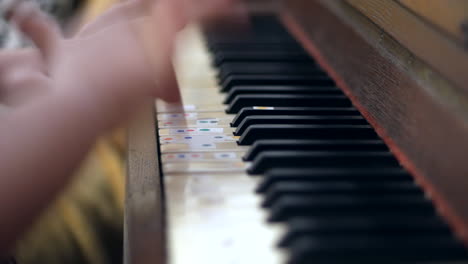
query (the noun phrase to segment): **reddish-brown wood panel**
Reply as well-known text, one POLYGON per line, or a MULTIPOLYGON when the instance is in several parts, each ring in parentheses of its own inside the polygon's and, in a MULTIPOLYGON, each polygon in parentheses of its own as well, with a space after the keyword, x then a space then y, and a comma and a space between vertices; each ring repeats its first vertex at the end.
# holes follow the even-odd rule
MULTIPOLYGON (((466 241, 468 228, 468 160, 466 153, 468 149, 468 125, 466 117, 453 111, 456 107, 447 104, 447 98, 438 97, 433 87, 427 86, 408 70, 417 60, 409 56, 401 58, 394 54, 406 50, 355 10, 339 1, 321 1, 291 0, 286 2, 282 15, 283 20, 292 32, 335 80, 376 129, 380 136, 385 140, 404 166, 412 173, 432 198, 440 212, 466 241), (368 27, 364 30, 375 40, 370 41, 356 31, 356 26, 368 27), (381 42, 390 41, 394 50, 382 50, 381 42), (353 17, 353 23, 343 20, 343 16, 353 17)), ((428 67, 424 74, 434 74, 428 67)))

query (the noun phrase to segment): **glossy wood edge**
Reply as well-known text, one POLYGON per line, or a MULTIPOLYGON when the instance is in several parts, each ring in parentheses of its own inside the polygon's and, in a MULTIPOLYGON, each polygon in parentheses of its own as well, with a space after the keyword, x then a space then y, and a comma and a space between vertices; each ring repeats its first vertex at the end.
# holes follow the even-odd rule
POLYGON ((131 123, 128 132, 128 148, 126 186, 125 212, 124 217, 124 264, 161 264, 166 263, 166 250, 165 229, 164 206, 164 198, 159 165, 159 156, 157 144, 157 137, 155 117, 154 100, 149 100, 144 105, 141 114, 136 117, 131 123))
POLYGON ((466 118, 466 98, 459 94, 454 97, 443 95, 456 93, 457 89, 433 72, 403 47, 360 13, 341 1, 288 0, 283 3, 281 18, 292 33, 314 57, 351 99, 355 105, 375 128, 402 164, 423 187, 434 202, 438 211, 464 241, 468 243, 468 196, 467 192, 468 180, 468 165, 466 154, 468 147, 468 126, 466 118))
POLYGON ((415 15, 396 1, 380 0, 345 0, 351 5, 370 19, 418 57, 423 60, 457 86, 468 91, 468 74, 466 74, 468 67, 468 53, 463 46, 449 38, 431 25, 415 15))

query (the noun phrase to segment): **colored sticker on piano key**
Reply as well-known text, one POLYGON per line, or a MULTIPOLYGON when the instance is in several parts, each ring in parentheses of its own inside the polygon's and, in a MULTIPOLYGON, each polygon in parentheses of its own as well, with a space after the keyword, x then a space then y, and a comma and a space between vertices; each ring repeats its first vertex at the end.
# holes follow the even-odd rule
POLYGON ((197 125, 202 126, 213 126, 218 125, 219 121, 219 119, 215 118, 213 119, 198 119, 197 121, 197 125))
POLYGON ((161 156, 163 162, 181 162, 202 161, 214 161, 221 162, 237 160, 237 161, 241 161, 242 156, 244 152, 184 152, 180 153, 176 153, 162 154, 161 156))
POLYGON ((208 119, 225 119, 231 121, 232 117, 227 116, 227 114, 223 111, 212 111, 208 112, 196 112, 174 113, 161 113, 157 115, 157 120, 160 121, 168 121, 187 120, 208 119))
POLYGON ((240 158, 237 153, 233 152, 222 152, 218 153, 214 153, 214 157, 219 160, 224 160, 240 158))
POLYGON ((167 143, 160 146, 161 153, 165 153, 188 152, 203 152, 208 151, 210 152, 214 150, 219 151, 227 151, 225 152, 234 151, 240 151, 245 152, 248 148, 248 146, 238 146, 236 142, 232 141, 233 142, 226 142, 204 143, 196 143, 192 144, 184 143, 167 143))
POLYGON ((215 126, 230 127, 230 123, 232 118, 225 118, 221 120, 216 118, 216 119, 212 118, 214 119, 207 119, 185 120, 164 120, 158 121, 158 127, 161 128, 190 128, 215 126))
MULTIPOLYGON (((192 134, 196 135, 201 134, 216 134, 225 133, 224 128, 216 127, 208 127, 206 128, 187 128, 167 129, 160 129, 159 131, 160 135, 173 135, 188 134, 192 134)), ((229 128, 231 131, 232 133, 232 128, 229 128)))
POLYGON ((172 153, 170 154, 163 154, 162 157, 162 161, 165 162, 178 162, 183 161, 181 162, 187 161, 198 160, 202 160, 207 159, 206 156, 206 154, 202 153, 172 153))
POLYGON ((190 113, 181 113, 165 114, 161 114, 157 116, 158 120, 185 120, 183 119, 191 120, 196 119, 198 115, 198 113, 188 112, 190 113))
POLYGON ((196 149, 214 149, 216 148, 216 144, 214 143, 193 143, 189 145, 192 145, 190 146, 196 149))
POLYGON ((221 135, 181 135, 165 136, 161 136, 160 139, 160 144, 182 143, 193 144, 209 143, 220 142, 234 142, 237 140, 232 136, 224 134, 219 134, 221 135))

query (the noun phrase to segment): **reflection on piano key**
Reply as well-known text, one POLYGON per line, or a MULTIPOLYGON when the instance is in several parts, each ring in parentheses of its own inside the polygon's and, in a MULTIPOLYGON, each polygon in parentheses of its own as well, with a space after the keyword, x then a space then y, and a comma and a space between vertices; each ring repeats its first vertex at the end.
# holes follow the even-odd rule
POLYGON ((164 179, 168 214, 167 218, 171 226, 169 231, 170 255, 170 263, 236 263, 240 264, 247 263, 283 263, 284 256, 282 250, 275 249, 275 242, 283 231, 281 225, 275 224, 264 224, 265 215, 263 211, 258 209, 258 196, 252 195, 256 182, 242 173, 218 173, 212 174, 165 174, 164 179))

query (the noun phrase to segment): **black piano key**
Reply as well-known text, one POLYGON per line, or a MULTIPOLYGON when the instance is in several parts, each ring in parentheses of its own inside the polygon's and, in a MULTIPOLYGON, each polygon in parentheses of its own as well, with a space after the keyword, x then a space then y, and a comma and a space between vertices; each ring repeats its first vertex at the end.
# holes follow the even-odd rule
POLYGON ((344 106, 338 101, 331 103, 324 100, 305 103, 306 99, 287 99, 288 95, 317 96, 343 95, 333 82, 314 62, 274 16, 253 16, 250 34, 236 35, 232 32, 209 35, 207 45, 213 54, 213 64, 218 67, 218 75, 221 91, 228 92, 224 104, 230 104, 227 113, 237 113, 230 126, 237 127, 234 135, 241 136, 238 143, 242 145, 254 144, 243 159, 253 161, 248 172, 252 174, 263 173, 256 191, 263 196, 262 206, 269 209, 269 221, 281 221, 286 231, 278 244, 288 255, 287 263, 295 264, 312 263, 406 263, 458 261, 467 259, 467 251, 451 233, 450 229, 438 216, 432 203, 415 183, 412 177, 401 167, 383 142, 348 100, 344 106), (281 102, 275 96, 287 98, 281 102))
POLYGON ((351 107, 351 101, 344 95, 308 95, 296 94, 292 95, 272 94, 254 94, 242 95, 242 94, 236 96, 229 105, 226 110, 226 112, 231 114, 236 113, 245 107, 253 106, 266 105, 276 107, 276 106, 283 107, 300 106, 298 107, 312 106, 323 107, 327 106, 334 107, 351 107))
POLYGON ((287 35, 278 36, 278 35, 257 34, 255 35, 243 32, 236 32, 229 35, 208 35, 206 39, 207 46, 213 49, 227 45, 236 45, 240 47, 243 45, 268 45, 273 44, 292 45, 296 46, 298 45, 296 40, 287 35))
POLYGON ((280 197, 290 195, 300 194, 311 195, 337 194, 368 195, 402 194, 418 194, 423 195, 422 190, 412 182, 358 182, 354 181, 324 182, 305 182, 297 181, 293 182, 289 181, 278 181, 271 185, 267 192, 266 192, 262 203, 262 207, 269 207, 280 197))
POLYGON ((321 264, 364 263, 421 263, 427 261, 431 263, 451 263, 446 261, 466 260, 467 253, 462 244, 450 235, 441 235, 437 234, 433 235, 382 236, 376 235, 344 235, 304 236, 294 241, 289 248, 290 252, 290 258, 287 263, 290 264, 302 264, 317 263, 321 264))
POLYGON ((221 86, 222 92, 228 92, 233 86, 237 86, 266 85, 303 85, 326 86, 335 86, 334 81, 327 76, 321 73, 317 74, 299 75, 278 75, 274 74, 244 75, 232 75, 228 77, 222 82, 221 86))
POLYGON ((231 88, 225 99, 224 104, 230 104, 237 95, 256 94, 284 94, 288 95, 301 94, 305 95, 308 94, 313 95, 317 95, 330 94, 339 95, 343 94, 341 90, 335 87, 327 87, 305 86, 272 86, 236 86, 231 88))
POLYGON ((361 152, 357 151, 349 152, 317 151, 267 151, 259 154, 253 161, 247 172, 250 174, 261 174, 270 169, 277 168, 334 168, 338 167, 345 168, 385 168, 396 167, 399 165, 397 161, 390 152, 361 152))
POLYGON ((358 110, 353 107, 289 107, 245 107, 240 110, 231 122, 231 126, 236 127, 248 116, 253 115, 316 115, 347 115, 351 116, 360 115, 358 110))
POLYGON ((282 140, 258 140, 247 151, 243 158, 246 161, 252 161, 260 152, 275 150, 279 151, 298 150, 325 151, 325 150, 334 151, 387 151, 388 149, 385 143, 381 140, 309 140, 287 139, 282 140))
POLYGON ((323 235, 346 235, 371 234, 384 236, 385 235, 426 234, 450 234, 450 228, 437 216, 417 216, 392 215, 384 217, 372 216, 368 217, 360 216, 324 217, 298 217, 290 219, 286 222, 287 230, 278 243, 279 247, 287 247, 296 239, 306 236, 323 235))
POLYGON ((264 27, 260 30, 255 30, 255 25, 251 25, 253 26, 250 31, 240 30, 236 30, 234 29, 229 31, 223 30, 219 30, 216 32, 208 32, 205 37, 205 40, 208 47, 216 48, 217 46, 224 45, 236 45, 240 47, 244 45, 257 44, 262 44, 266 45, 273 44, 293 45, 300 46, 295 38, 294 38, 286 32, 284 28, 280 27, 273 28, 269 27, 266 31, 264 27))
POLYGON ((294 217, 317 216, 389 216, 397 214, 418 215, 434 215, 435 210, 430 200, 421 195, 384 195, 367 197, 350 195, 290 195, 286 195, 278 198, 271 206, 268 221, 274 222, 285 221, 294 217))
POLYGON ((255 41, 243 43, 241 46, 237 43, 207 43, 208 49, 215 53, 218 52, 244 51, 256 52, 257 51, 266 51, 264 50, 273 51, 298 52, 304 52, 303 48, 299 44, 292 42, 280 40, 276 42, 272 42, 256 43, 255 41))
POLYGON ((252 125, 267 124, 305 124, 318 125, 323 124, 346 125, 366 125, 367 121, 363 117, 359 116, 250 116, 245 118, 241 124, 237 128, 233 133, 233 134, 237 136, 241 136, 248 127, 252 125))
POLYGON ((314 63, 297 63, 299 62, 291 63, 280 62, 278 63, 261 63, 251 62, 241 63, 238 62, 234 63, 224 63, 218 67, 218 77, 220 82, 223 82, 228 76, 241 74, 246 75, 269 74, 303 75, 310 74, 314 75, 319 74, 323 74, 323 71, 314 63))
POLYGON ((269 170, 265 173, 256 190, 257 193, 263 193, 267 191, 277 182, 295 181, 306 182, 333 182, 340 181, 371 182, 400 182, 402 181, 409 182, 413 181, 412 177, 400 167, 394 168, 300 168, 277 168, 269 170))
POLYGON ((238 145, 252 145, 256 140, 271 139, 319 139, 337 139, 341 140, 350 139, 378 139, 377 135, 371 126, 367 125, 251 125, 238 140, 238 145))
POLYGON ((262 51, 231 51, 217 52, 212 54, 213 59, 213 63, 215 66, 219 66, 224 63, 233 62, 290 62, 297 62, 301 63, 308 62, 313 63, 314 61, 305 52, 301 51, 290 51, 286 50, 268 51, 264 50, 262 51))

